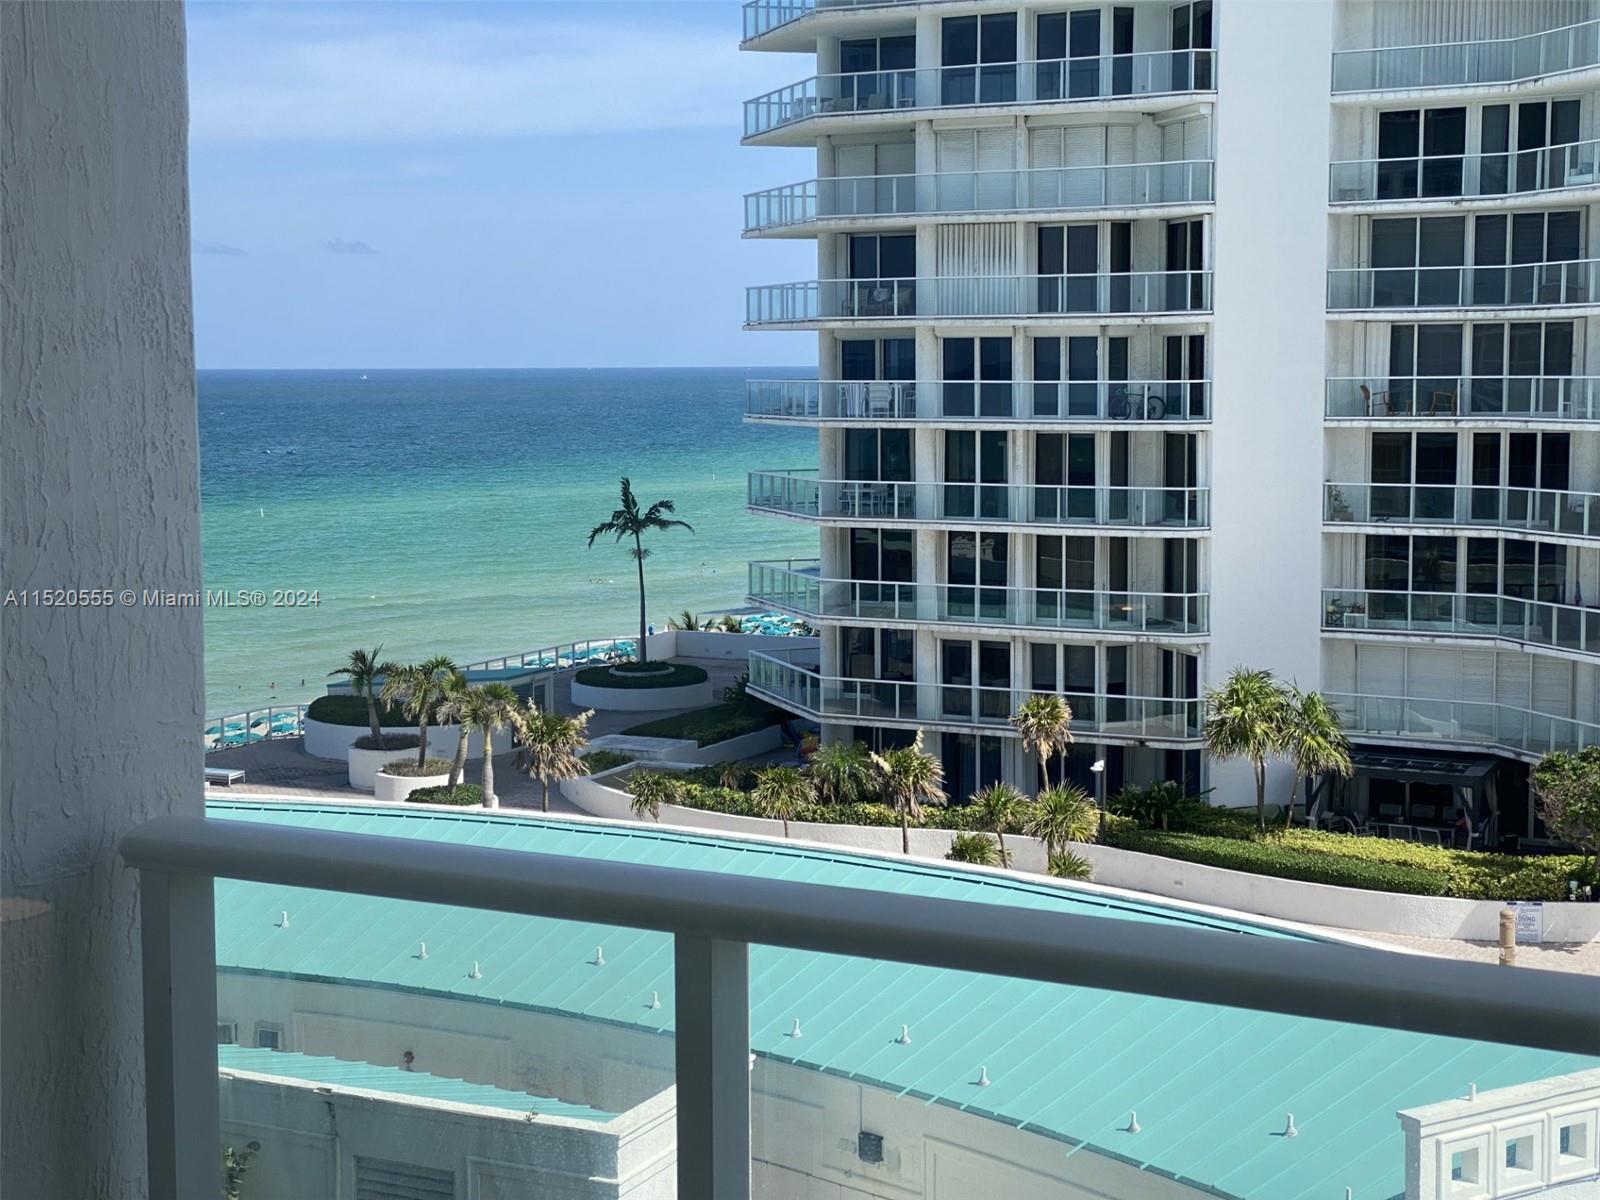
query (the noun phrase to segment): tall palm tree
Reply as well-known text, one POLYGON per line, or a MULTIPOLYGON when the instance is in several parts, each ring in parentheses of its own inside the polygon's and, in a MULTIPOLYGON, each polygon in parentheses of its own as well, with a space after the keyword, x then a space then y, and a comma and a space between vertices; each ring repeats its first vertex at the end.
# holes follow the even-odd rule
POLYGON ((786 765, 767 767, 758 773, 756 785, 752 795, 756 808, 765 818, 781 820, 785 839, 789 836, 789 821, 815 800, 811 782, 799 768, 786 765))
POLYGON ((1038 757, 1043 788, 1050 788, 1048 759, 1052 754, 1064 757, 1066 749, 1073 741, 1070 730, 1073 714, 1069 703, 1059 694, 1036 694, 1021 703, 1009 721, 1026 747, 1038 757))
POLYGON ((884 794, 898 813, 901 827, 903 853, 909 855, 909 824, 911 820, 921 820, 923 804, 940 805, 947 801, 943 788, 943 770, 938 759, 922 750, 922 734, 919 730, 910 746, 892 748, 881 753, 871 752, 870 757, 878 773, 884 794))
POLYGON ((1071 784, 1044 789, 1034 803, 1024 826, 1026 833, 1045 841, 1048 862, 1058 851, 1071 843, 1087 842, 1094 836, 1097 826, 1097 811, 1095 803, 1082 788, 1071 784))
POLYGON ((520 744, 514 766, 541 781, 542 811, 549 813, 549 789, 551 781, 574 778, 586 773, 587 769, 580 756, 587 745, 586 726, 595 713, 588 710, 574 716, 543 710, 530 696, 525 707, 516 711, 513 721, 520 744))
POLYGON ((1283 752, 1289 703, 1284 690, 1269 671, 1236 666, 1229 674, 1222 685, 1207 691, 1203 734, 1209 752, 1218 760, 1243 760, 1251 765, 1255 780, 1259 831, 1265 832, 1266 761, 1283 752))
POLYGON ((819 747, 812 755, 806 769, 815 784, 818 799, 825 803, 844 804, 856 802, 868 793, 873 775, 873 764, 865 745, 857 741, 847 743, 837 742, 819 747))
POLYGON ((996 782, 974 793, 971 800, 977 810, 983 827, 996 835, 1001 858, 1009 863, 1010 855, 1005 846, 1004 835, 1007 828, 1018 826, 1025 821, 1029 808, 1028 799, 1014 787, 1003 782, 996 782))
POLYGON ((419 664, 396 667, 385 674, 381 694, 386 703, 400 703, 403 712, 417 723, 419 734, 418 767, 428 758, 428 729, 443 693, 443 683, 456 668, 452 660, 444 656, 435 656, 419 664))
POLYGON ((1338 714, 1321 693, 1315 691, 1303 692, 1291 687, 1286 698, 1284 739, 1285 750, 1295 769, 1285 813, 1285 828, 1292 819, 1296 791, 1302 779, 1326 773, 1348 778, 1353 768, 1349 743, 1338 714))
POLYGON ((630 478, 622 477, 620 484, 620 507, 605 521, 595 527, 588 536, 588 544, 591 548, 598 537, 604 534, 614 534, 617 544, 630 537, 633 543, 630 553, 637 563, 639 591, 639 625, 638 662, 647 662, 646 631, 647 627, 644 561, 651 552, 642 545, 642 534, 654 530, 665 531, 678 526, 693 532, 693 527, 683 520, 666 518, 663 514, 676 512, 672 500, 659 500, 643 510, 632 492, 630 478))
POLYGON ((499 808, 498 797, 494 791, 493 734, 513 723, 518 710, 518 697, 511 687, 498 681, 468 688, 461 722, 465 728, 481 731, 483 746, 483 775, 482 780, 483 802, 486 807, 499 808))
POLYGON ((374 683, 377 678, 386 676, 396 670, 395 664, 381 661, 381 644, 369 652, 361 649, 352 650, 345 665, 330 672, 329 677, 346 676, 358 694, 363 695, 366 701, 371 736, 381 748, 383 741, 374 691, 374 683))
POLYGON ((440 698, 435 709, 435 717, 442 724, 454 724, 458 726, 458 741, 447 785, 453 789, 461 781, 467 759, 469 736, 473 728, 469 723, 470 693, 472 688, 466 676, 460 670, 452 670, 440 680, 440 698))

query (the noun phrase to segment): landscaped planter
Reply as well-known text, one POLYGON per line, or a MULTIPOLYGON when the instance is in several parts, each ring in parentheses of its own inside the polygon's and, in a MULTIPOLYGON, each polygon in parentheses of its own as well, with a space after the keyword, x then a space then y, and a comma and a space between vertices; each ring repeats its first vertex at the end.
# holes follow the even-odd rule
POLYGON ((648 675, 620 673, 615 668, 597 667, 581 671, 572 679, 571 700, 576 706, 606 711, 643 712, 704 707, 712 704, 712 687, 709 679, 702 669, 673 666, 670 671, 663 671, 660 684, 651 681, 648 675))
MULTIPOLYGON (((357 725, 332 724, 308 719, 303 722, 303 750, 314 757, 347 762, 348 752, 354 742, 371 734, 367 724, 357 725)), ((428 728, 429 755, 453 759, 460 730, 454 725, 434 726, 428 728)), ((494 746, 497 754, 508 753, 512 748, 510 730, 502 730, 495 735, 494 746)), ((482 734, 474 731, 469 737, 469 758, 481 756, 482 734)), ((388 737, 418 736, 417 728, 385 727, 383 733, 388 737)))
POLYGON ((405 776, 391 775, 380 769, 374 776, 374 799, 380 802, 398 803, 404 801, 413 792, 422 788, 443 786, 447 784, 449 779, 448 773, 422 776, 405 776))
MULTIPOLYGON (((351 744, 347 752, 349 786, 363 791, 374 792, 376 773, 386 764, 396 759, 415 755, 417 747, 413 744, 409 749, 403 743, 406 738, 395 731, 386 731, 386 735, 394 744, 381 749, 361 749, 351 744)), ((417 736, 413 733, 409 739, 415 742, 417 736)))

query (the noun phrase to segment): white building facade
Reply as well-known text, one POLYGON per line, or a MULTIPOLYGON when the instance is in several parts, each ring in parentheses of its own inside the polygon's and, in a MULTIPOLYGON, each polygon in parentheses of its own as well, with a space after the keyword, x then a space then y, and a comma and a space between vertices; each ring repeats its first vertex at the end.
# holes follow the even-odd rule
POLYGON ((752 685, 766 698, 821 721, 825 739, 895 740, 925 729, 955 798, 1000 777, 1031 786, 1039 779, 1006 720, 1028 693, 1059 690, 1075 709, 1073 777, 1104 758, 1106 789, 1164 778, 1236 791, 1232 768, 1211 770, 1201 756, 1202 693, 1241 663, 1331 694, 1359 748, 1407 765, 1362 772, 1336 803, 1445 818, 1468 795, 1449 776, 1498 759, 1482 814, 1503 816, 1487 834, 1539 834, 1526 802, 1526 764, 1545 750, 1594 742, 1600 637, 1600 527, 1600 449, 1587 327, 1600 309, 1592 213, 1600 182, 1593 110, 1600 81, 1600 7, 1588 0, 1227 0, 1074 6, 952 0, 804 5, 758 0, 746 6, 746 48, 816 52, 818 76, 746 103, 745 142, 814 148, 816 179, 746 197, 746 237, 816 239, 817 280, 749 289, 747 327, 818 331, 817 381, 752 381, 747 418, 817 427, 819 470, 752 474, 750 508, 818 526, 815 562, 751 564, 751 599, 804 616, 823 632, 819 668, 752 659, 752 685))

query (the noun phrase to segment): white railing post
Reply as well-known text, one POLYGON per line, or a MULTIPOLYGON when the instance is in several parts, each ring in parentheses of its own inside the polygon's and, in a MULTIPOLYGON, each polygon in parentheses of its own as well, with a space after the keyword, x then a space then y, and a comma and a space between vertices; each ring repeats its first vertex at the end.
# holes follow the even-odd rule
POLYGON ((749 957, 747 943, 678 934, 675 938, 675 1031, 677 1122, 677 1195, 698 1200, 751 1200, 750 1116, 749 957))
POLYGON ((215 926, 213 879, 207 874, 140 871, 140 891, 147 1121, 148 1195, 154 1200, 216 1200, 222 1188, 218 1084, 215 926))

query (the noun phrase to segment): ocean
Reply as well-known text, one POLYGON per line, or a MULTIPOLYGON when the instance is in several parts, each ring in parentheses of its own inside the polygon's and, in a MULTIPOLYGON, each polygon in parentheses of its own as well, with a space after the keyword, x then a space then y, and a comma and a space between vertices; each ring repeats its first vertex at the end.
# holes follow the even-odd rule
POLYGON ((695 531, 674 530, 646 540, 648 617, 657 627, 684 608, 699 612, 742 605, 748 559, 816 556, 816 531, 744 512, 746 470, 816 466, 815 431, 743 424, 743 379, 804 375, 796 368, 431 371, 203 371, 198 374, 205 589, 312 593, 316 603, 281 607, 208 607, 205 613, 207 713, 314 698, 351 649, 382 644, 384 657, 406 662, 442 652, 463 663, 579 638, 631 632, 637 628, 637 581, 632 558, 609 538, 586 547, 588 532, 618 506, 619 478, 628 475, 642 504, 670 498, 695 531))

